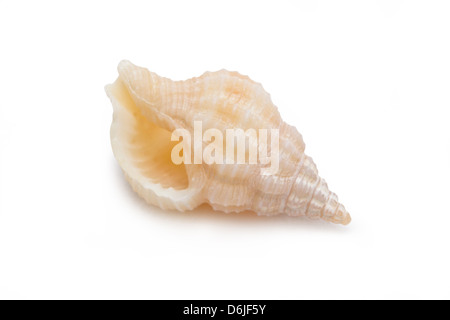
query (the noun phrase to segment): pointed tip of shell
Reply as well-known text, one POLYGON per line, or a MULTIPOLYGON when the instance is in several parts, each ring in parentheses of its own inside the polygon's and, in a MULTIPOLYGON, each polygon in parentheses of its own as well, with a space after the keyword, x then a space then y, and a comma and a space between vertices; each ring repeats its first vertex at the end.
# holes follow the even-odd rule
POLYGON ((350 224, 352 220, 351 216, 349 216, 351 215, 347 213, 345 218, 342 223, 342 225, 344 225, 345 226, 350 224))
POLYGON ((350 215, 347 211, 343 205, 339 205, 339 207, 335 215, 332 219, 332 222, 344 225, 348 225, 350 224, 352 220, 350 215))

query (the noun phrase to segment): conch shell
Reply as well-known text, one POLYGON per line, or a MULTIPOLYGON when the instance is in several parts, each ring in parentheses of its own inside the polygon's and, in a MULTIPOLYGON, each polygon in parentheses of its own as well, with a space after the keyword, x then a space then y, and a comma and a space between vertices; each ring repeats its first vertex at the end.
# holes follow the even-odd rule
POLYGON ((301 134, 293 127, 284 122, 269 95, 259 83, 237 73, 224 70, 206 73, 199 77, 183 81, 173 81, 123 60, 118 67, 119 77, 113 84, 106 86, 106 91, 113 104, 114 112, 111 134, 113 152, 133 189, 149 203, 164 209, 190 210, 206 202, 214 209, 229 212, 255 211, 258 215, 276 215, 284 213, 290 216, 304 216, 314 219, 321 219, 343 225, 350 223, 350 216, 335 194, 330 192, 325 181, 320 177, 312 159, 304 153, 305 146, 301 134), (228 128, 279 129, 279 167, 277 173, 270 175, 261 174, 260 168, 263 164, 174 164, 171 160, 171 151, 178 142, 170 140, 174 129, 185 129, 192 133, 194 121, 202 121, 204 129, 217 128, 223 131, 228 128))

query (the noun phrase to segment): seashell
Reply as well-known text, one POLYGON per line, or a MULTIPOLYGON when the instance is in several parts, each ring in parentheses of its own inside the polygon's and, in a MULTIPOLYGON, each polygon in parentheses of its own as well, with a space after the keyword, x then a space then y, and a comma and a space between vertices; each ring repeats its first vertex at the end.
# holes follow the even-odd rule
MULTIPOLYGON (((123 60, 118 67, 119 77, 114 83, 106 86, 107 95, 111 99, 114 111, 111 133, 111 141, 114 154, 133 189, 149 203, 164 209, 191 210, 204 203, 208 203, 213 209, 228 212, 254 211, 259 215, 271 216, 284 213, 290 216, 303 216, 313 219, 321 219, 346 226, 352 219, 334 193, 330 192, 326 183, 319 175, 313 160, 304 153, 305 147, 301 134, 293 127, 284 122, 269 95, 259 83, 237 73, 224 70, 206 73, 199 77, 183 81, 173 81, 123 60), (184 129, 193 134, 194 121, 201 121, 204 129, 215 128, 223 132, 228 128, 279 129, 279 163, 277 172, 273 174, 263 174, 261 169, 267 165, 258 160, 258 164, 222 164, 218 163, 176 164, 171 159, 172 150, 179 142, 171 140, 173 130, 184 129)), ((259 141, 258 149, 269 146, 259 141)))

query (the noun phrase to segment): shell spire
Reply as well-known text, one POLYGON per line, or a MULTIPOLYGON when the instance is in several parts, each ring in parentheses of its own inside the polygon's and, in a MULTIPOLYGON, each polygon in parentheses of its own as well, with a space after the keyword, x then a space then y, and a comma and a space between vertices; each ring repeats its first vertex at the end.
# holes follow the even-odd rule
MULTIPOLYGON (((292 216, 305 216, 312 219, 320 219, 344 225, 350 223, 351 218, 334 193, 330 192, 326 183, 319 175, 314 162, 304 153, 305 147, 301 134, 293 127, 284 122, 269 95, 260 84, 238 73, 224 70, 206 73, 199 77, 183 81, 171 81, 125 60, 118 65, 119 78, 105 89, 114 106, 114 118, 111 128, 111 139, 113 151, 128 180, 135 191, 149 203, 165 209, 191 210, 203 203, 209 203, 213 209, 228 212, 254 211, 259 215, 271 215, 286 214, 292 216), (183 150, 184 163, 180 164, 173 161, 173 151, 177 143, 173 138, 174 131, 183 130, 195 138, 199 122, 203 133, 214 132, 216 141, 218 136, 227 137, 228 130, 238 128, 247 135, 256 134, 243 147, 245 159, 250 159, 252 150, 258 150, 258 156, 265 149, 271 161, 270 166, 277 164, 276 170, 270 174, 264 174, 269 165, 258 157, 258 161, 254 163, 229 163, 228 154, 212 153, 218 162, 196 162, 196 148, 200 146, 202 156, 211 139, 201 137, 198 145, 191 150, 183 150), (270 132, 270 143, 263 139, 263 130, 270 132), (186 161, 192 150, 194 162, 186 161)), ((227 140, 222 144, 225 150, 231 144, 230 150, 238 150, 236 146, 227 140)))

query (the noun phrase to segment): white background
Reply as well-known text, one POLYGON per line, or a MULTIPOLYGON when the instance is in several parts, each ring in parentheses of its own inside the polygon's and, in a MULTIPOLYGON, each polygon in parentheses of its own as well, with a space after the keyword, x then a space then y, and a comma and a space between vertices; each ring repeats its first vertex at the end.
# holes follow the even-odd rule
POLYGON ((450 298, 450 202, 450 3, 446 1, 152 1, 53 1, 1 1, 0 11, 0 298, 180 298, 287 299, 450 298), (293 218, 256 218, 197 210, 192 213, 167 212, 145 204, 128 186, 112 153, 108 135, 113 112, 103 86, 115 80, 117 63, 124 58, 171 79, 184 79, 224 68, 238 71, 263 84, 286 121, 299 129, 321 174, 352 215, 354 221, 347 227, 293 218))

